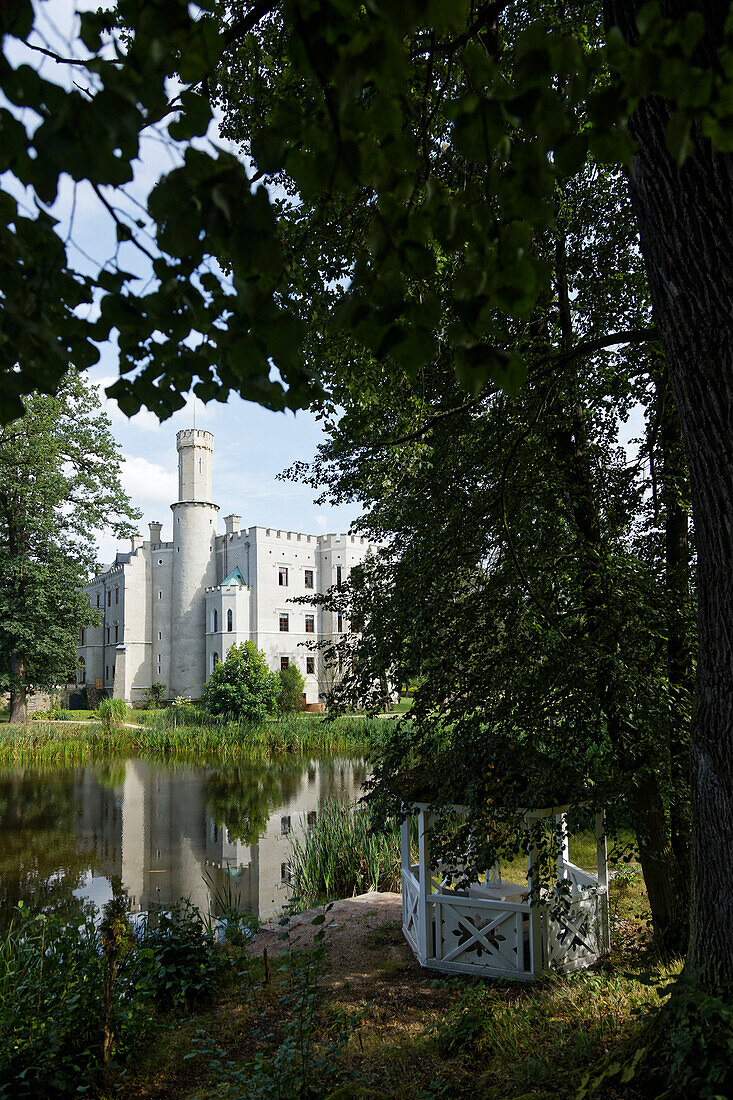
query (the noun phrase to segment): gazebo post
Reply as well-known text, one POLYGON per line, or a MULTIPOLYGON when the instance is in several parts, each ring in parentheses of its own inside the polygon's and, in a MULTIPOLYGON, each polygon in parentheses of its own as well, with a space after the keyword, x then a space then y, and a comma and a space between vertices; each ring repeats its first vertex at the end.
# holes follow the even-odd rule
POLYGON ((599 901, 601 920, 600 936, 603 952, 610 952, 610 921, 608 887, 608 868, 607 843, 605 821, 605 811, 596 812, 597 875, 598 883, 602 890, 599 901))
MULTIPOLYGON (((408 814, 402 823, 400 830, 401 862, 403 877, 405 872, 411 872, 410 855, 409 830, 410 826, 410 815, 408 814)), ((402 889, 403 926, 407 925, 407 896, 405 890, 402 889)))
POLYGON ((426 809, 420 808, 418 817, 419 875, 418 916, 419 928, 419 945, 420 961, 423 966, 427 962, 430 942, 428 920, 428 905, 427 898, 432 892, 432 884, 429 830, 431 816, 426 809))
POLYGON ((556 824, 559 837, 561 842, 558 851, 557 859, 558 881, 564 880, 566 876, 565 866, 569 861, 569 838, 567 826, 567 817, 566 813, 561 813, 556 815, 556 824))
POLYGON ((528 833, 529 841, 527 861, 527 876, 530 895, 530 908, 529 921, 531 965, 533 979, 540 976, 544 969, 544 964, 542 948, 542 928, 543 914, 540 899, 540 880, 537 866, 538 852, 536 841, 533 835, 533 827, 537 818, 528 812, 525 816, 525 827, 528 833))

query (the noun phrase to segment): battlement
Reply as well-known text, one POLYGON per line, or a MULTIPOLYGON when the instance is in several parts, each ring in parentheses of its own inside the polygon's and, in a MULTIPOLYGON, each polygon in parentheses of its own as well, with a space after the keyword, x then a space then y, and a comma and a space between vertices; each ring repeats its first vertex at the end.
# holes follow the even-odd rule
POLYGON ((176 437, 176 445, 179 450, 183 447, 195 446, 202 447, 213 452, 214 446, 214 438, 212 433, 201 429, 184 429, 177 432, 176 437))
POLYGON ((340 549, 349 546, 369 546, 369 540, 365 537, 352 535, 348 533, 335 534, 335 532, 323 535, 317 536, 318 545, 322 548, 336 548, 340 549))

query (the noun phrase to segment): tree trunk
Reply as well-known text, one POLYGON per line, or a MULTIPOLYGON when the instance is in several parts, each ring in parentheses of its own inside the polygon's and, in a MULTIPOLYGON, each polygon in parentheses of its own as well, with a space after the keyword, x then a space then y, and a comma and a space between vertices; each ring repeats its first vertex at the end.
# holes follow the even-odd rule
POLYGON ((13 656, 10 663, 13 680, 15 684, 10 693, 10 723, 21 724, 27 722, 27 690, 25 684, 25 660, 23 656, 13 656))
MULTIPOLYGON (((692 839, 693 893, 688 969, 713 993, 733 982, 733 311, 733 156, 718 154, 698 132, 695 152, 679 170, 665 148, 665 131, 671 112, 667 102, 648 98, 641 105, 629 123, 638 147, 630 175, 631 194, 639 226, 642 252, 648 269, 655 318, 661 337, 677 405, 689 469, 698 561, 697 578, 699 642, 696 713, 693 723, 691 753, 693 835, 692 839)), ((701 0, 695 5, 706 17, 706 32, 698 54, 702 64, 715 65, 716 51, 722 44, 729 0, 701 0)), ((635 35, 635 16, 643 0, 604 0, 606 26, 618 25, 628 39, 635 35)), ((677 17, 690 9, 682 0, 669 0, 661 6, 665 14, 677 17)))
POLYGON ((666 365, 662 363, 661 371, 654 375, 659 419, 659 444, 662 457, 662 501, 664 506, 666 587, 668 599, 667 648, 667 665, 670 700, 669 735, 671 780, 670 813, 671 844, 677 860, 684 869, 687 881, 691 881, 691 826, 689 800, 690 766, 689 739, 690 711, 694 688, 692 658, 688 636, 688 627, 690 596, 689 569, 688 476, 679 421, 666 365))
MULTIPOLYGON (((586 417, 575 372, 570 368, 564 390, 557 394, 551 409, 550 439, 568 494, 584 560, 583 600, 586 611, 587 633, 597 652, 597 686, 599 703, 608 731, 629 783, 627 800, 632 826, 636 835, 656 935, 661 947, 673 955, 683 950, 687 940, 689 885, 685 870, 674 850, 664 797, 656 770, 658 762, 635 759, 633 749, 634 738, 628 726, 629 699, 620 698, 613 671, 618 651, 618 627, 610 613, 614 600, 609 588, 598 498, 590 461, 586 417)), ((566 243, 561 229, 556 243, 556 275, 562 351, 569 351, 573 344, 572 318, 566 273, 566 243)))

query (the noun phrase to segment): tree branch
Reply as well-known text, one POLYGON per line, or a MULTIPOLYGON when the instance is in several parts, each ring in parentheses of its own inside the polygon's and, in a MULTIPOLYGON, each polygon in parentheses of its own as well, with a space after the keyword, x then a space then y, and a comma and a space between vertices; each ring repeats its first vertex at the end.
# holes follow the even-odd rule
POLYGON ((257 0, 249 12, 242 18, 231 24, 223 34, 224 45, 226 49, 237 43, 244 37, 253 30, 264 16, 274 9, 277 0, 257 0))
MULTIPOLYGON (((658 339, 657 329, 652 327, 645 329, 632 329, 624 330, 581 343, 565 352, 553 353, 536 361, 533 365, 535 367, 550 363, 556 364, 569 362, 576 358, 584 356, 617 344, 632 343, 640 343, 658 339)), ((456 407, 438 412, 427 420, 421 427, 407 434, 391 440, 383 440, 367 445, 372 450, 388 447, 399 446, 419 439, 433 429, 436 424, 445 419, 470 409, 477 405, 481 399, 480 395, 456 407)))

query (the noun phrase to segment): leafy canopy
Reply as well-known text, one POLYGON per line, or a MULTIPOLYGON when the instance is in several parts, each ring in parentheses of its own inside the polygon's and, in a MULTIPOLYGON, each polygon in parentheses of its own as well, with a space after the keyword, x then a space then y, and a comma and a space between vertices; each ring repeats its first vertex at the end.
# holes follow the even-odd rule
POLYGON ((675 105, 667 133, 668 148, 681 164, 693 146, 694 125, 723 149, 733 148, 733 117, 730 100, 731 50, 726 47, 714 72, 698 68, 694 52, 704 27, 695 11, 676 23, 663 19, 656 3, 641 9, 638 40, 630 45, 612 30, 605 45, 589 50, 580 34, 566 34, 527 3, 499 0, 474 15, 468 0, 416 0, 403 4, 363 4, 355 0, 258 0, 241 8, 206 0, 120 0, 111 11, 81 12, 69 59, 44 45, 43 25, 29 0, 5 6, 1 19, 0 87, 9 106, 0 109, 0 255, 2 417, 19 416, 23 393, 54 391, 71 362, 78 370, 97 362, 99 342, 112 338, 118 345, 120 377, 109 390, 128 415, 145 405, 163 418, 179 407, 191 386, 204 401, 234 392, 272 408, 301 408, 322 396, 320 380, 304 361, 305 306, 278 217, 286 205, 362 189, 368 197, 368 231, 346 277, 339 322, 372 352, 413 373, 447 345, 462 383, 473 389, 491 378, 512 389, 522 379, 522 352, 507 355, 494 313, 526 318, 546 285, 547 270, 532 248, 533 235, 552 223, 554 187, 578 171, 590 153, 598 162, 628 163, 634 149, 624 122, 640 98, 661 94, 675 105), (250 144, 253 174, 238 158, 201 140, 211 121, 211 92, 224 82, 237 50, 286 77, 250 144), (480 169, 457 191, 426 166, 423 145, 411 122, 424 92, 420 77, 436 57, 450 57, 463 75, 451 95, 441 142, 480 169), (59 188, 71 181, 113 219, 118 245, 115 255, 83 271, 72 265, 66 231, 54 219, 59 188), (179 164, 157 181, 142 207, 123 201, 144 134, 152 130, 178 146, 179 164), (507 81, 491 50, 491 26, 500 15, 518 24, 512 79, 507 81), (440 264, 454 264, 453 318, 447 327, 431 285, 440 264), (291 182, 285 191, 258 185, 283 176, 291 182), (39 49, 52 70, 38 70, 39 49), (608 65, 619 75, 612 85, 607 78, 608 65))

